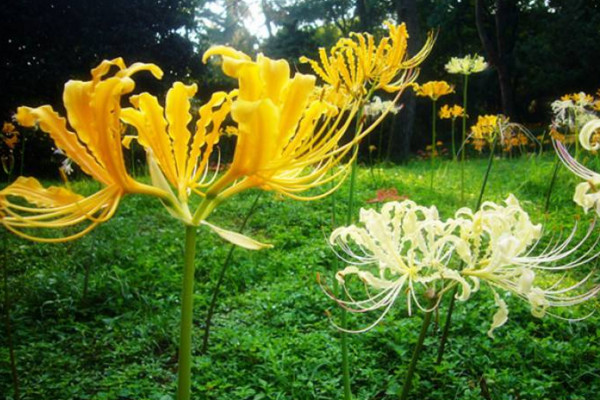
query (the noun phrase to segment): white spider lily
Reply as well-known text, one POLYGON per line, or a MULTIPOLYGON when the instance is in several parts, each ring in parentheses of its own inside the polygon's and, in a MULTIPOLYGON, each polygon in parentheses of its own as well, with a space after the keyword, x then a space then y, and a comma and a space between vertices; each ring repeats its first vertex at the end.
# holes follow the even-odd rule
POLYGON ((393 101, 382 101, 380 97, 374 96, 372 101, 364 106, 363 110, 363 114, 368 117, 376 117, 388 111, 393 114, 397 114, 403 106, 396 106, 393 101))
POLYGON ((330 237, 330 245, 339 246, 345 254, 340 257, 351 265, 336 274, 337 281, 345 287, 347 277, 354 274, 368 286, 380 292, 372 296, 367 290, 367 298, 359 301, 353 299, 347 290, 350 301, 337 300, 343 307, 355 312, 363 312, 383 308, 383 314, 369 327, 356 332, 368 330, 381 320, 399 295, 406 294, 409 314, 412 310, 412 301, 422 310, 428 311, 418 300, 416 293, 418 286, 427 289, 434 288, 437 281, 449 280, 459 283, 463 289, 460 298, 465 301, 470 295, 470 288, 466 280, 456 271, 447 267, 455 251, 466 250, 457 234, 460 221, 455 220, 441 221, 437 209, 419 206, 410 200, 385 203, 380 213, 373 210, 360 209, 360 226, 353 225, 336 229, 330 237), (369 271, 369 267, 374 267, 374 272, 369 271))
MULTIPOLYGON (((584 166, 575 159, 561 142, 555 140, 553 141, 556 152, 563 163, 572 173, 586 181, 577 185, 573 199, 575 203, 581 206, 587 214, 589 209, 594 208, 597 215, 600 215, 600 192, 598 188, 600 184, 600 174, 584 166)), ((582 128, 579 134, 579 140, 582 146, 587 150, 596 150, 600 149, 600 144, 592 142, 592 137, 600 128, 600 119, 593 119, 585 124, 582 128)))
POLYGON ((473 214, 467 209, 459 210, 458 214, 467 220, 462 228, 467 232, 462 234, 471 244, 473 258, 463 260, 466 266, 460 273, 465 277, 470 278, 474 285, 471 291, 476 292, 482 280, 492 288, 498 309, 488 335, 493 338, 493 330, 505 324, 508 314, 508 308, 496 292, 494 288, 500 288, 515 294, 530 304, 532 314, 537 317, 543 317, 549 307, 562 307, 578 304, 594 296, 599 291, 597 287, 585 293, 571 296, 568 292, 577 289, 587 281, 589 276, 567 288, 557 289, 563 278, 547 289, 534 285, 536 276, 535 270, 562 271, 574 268, 587 263, 596 257, 595 248, 599 239, 580 256, 569 261, 589 238, 594 228, 593 223, 582 240, 572 246, 577 226, 565 240, 549 246, 539 254, 533 255, 541 237, 542 229, 541 224, 533 224, 514 196, 510 195, 505 202, 505 206, 489 202, 484 203, 480 211, 473 214))
POLYGON ((580 256, 575 255, 593 232, 593 224, 581 241, 572 245, 577 226, 565 240, 549 245, 540 252, 536 252, 542 233, 542 226, 532 222, 515 197, 511 194, 502 205, 487 201, 477 213, 465 207, 457 211, 454 218, 442 221, 436 208, 419 206, 410 200, 386 203, 380 211, 361 209, 360 224, 336 229, 330 237, 330 244, 341 249, 341 258, 350 265, 336 274, 336 278, 343 288, 348 300, 339 299, 326 289, 326 294, 351 312, 365 312, 384 309, 378 319, 366 328, 350 332, 361 332, 371 329, 387 314, 397 297, 405 294, 410 316, 413 301, 421 311, 429 312, 438 305, 442 294, 459 284, 461 289, 456 297, 464 302, 486 282, 491 289, 498 307, 488 334, 492 338, 493 331, 508 320, 508 307, 496 290, 501 289, 511 292, 529 303, 534 316, 542 318, 550 307, 563 307, 581 303, 596 295, 600 287, 575 295, 569 293, 582 287, 591 275, 568 287, 563 287, 564 275, 548 288, 536 283, 536 270, 563 271, 588 263, 597 256, 595 250, 598 240, 580 256), (366 294, 364 299, 355 299, 347 287, 347 279, 354 275, 364 283, 366 294), (437 291, 438 302, 428 309, 419 303, 418 295, 421 291, 437 291))

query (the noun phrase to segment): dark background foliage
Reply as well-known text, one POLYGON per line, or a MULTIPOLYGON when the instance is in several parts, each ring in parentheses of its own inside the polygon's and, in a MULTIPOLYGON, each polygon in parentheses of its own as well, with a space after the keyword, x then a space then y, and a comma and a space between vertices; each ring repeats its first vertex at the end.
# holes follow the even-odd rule
MULTIPOLYGON (((87 79, 90 69, 103 59, 123 56, 127 62, 141 61, 158 63, 166 73, 163 81, 156 81, 147 74, 138 75, 138 90, 151 90, 160 96, 175 80, 194 81, 200 85, 199 98, 206 98, 211 91, 229 86, 231 82, 213 67, 204 67, 199 56, 211 44, 229 44, 249 53, 262 51, 269 56, 288 59, 297 70, 306 71, 306 66, 296 63, 300 55, 315 56, 318 46, 330 46, 342 35, 363 30, 381 35, 383 20, 406 21, 410 32, 413 51, 418 48, 429 29, 438 31, 436 46, 424 66, 419 80, 447 80, 455 84, 460 93, 461 77, 447 75, 443 67, 450 57, 478 52, 492 62, 492 68, 471 78, 469 114, 473 120, 478 114, 503 112, 516 121, 546 126, 549 118, 548 104, 563 93, 585 91, 593 93, 600 87, 600 76, 597 72, 598 46, 597 36, 600 31, 600 1, 596 0, 309 0, 266 0, 247 2, 240 0, 119 0, 114 1, 24 0, 5 2, 0 6, 2 55, 0 66, 0 117, 8 121, 19 105, 51 104, 61 111, 62 85, 69 79, 87 79), (251 6, 264 16, 268 35, 264 38, 256 38, 245 28, 251 6), (502 99, 498 77, 500 71, 504 71, 508 98, 502 99), (482 33, 489 39, 488 47, 482 46, 482 33), (478 29, 476 7, 481 9, 478 29)), ((403 160, 413 151, 426 145, 429 134, 430 103, 407 95, 404 100, 406 107, 387 131, 394 136, 389 153, 392 160, 403 160)), ((50 143, 43 140, 44 134, 30 135, 27 153, 37 162, 26 164, 26 171, 32 173, 49 170, 41 160, 50 159, 50 143)), ((440 104, 460 102, 460 96, 456 94, 441 100, 440 104)), ((440 132, 442 139, 446 140, 447 132, 440 132)))

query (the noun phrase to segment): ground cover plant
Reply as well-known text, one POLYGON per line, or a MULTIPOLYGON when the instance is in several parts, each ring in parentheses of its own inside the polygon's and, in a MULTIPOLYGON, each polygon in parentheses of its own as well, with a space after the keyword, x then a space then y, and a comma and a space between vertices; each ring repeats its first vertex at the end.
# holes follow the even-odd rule
MULTIPOLYGON (((33 244, 13 237, 9 239, 9 275, 13 308, 13 328, 23 398, 172 399, 176 366, 179 295, 181 272, 179 263, 184 241, 176 222, 157 210, 161 207, 147 198, 126 198, 114 219, 80 241, 57 245, 33 244), (90 273, 87 293, 82 297, 87 265, 90 273)), ((276 246, 262 253, 238 250, 226 276, 207 354, 198 354, 203 318, 214 282, 228 249, 205 230, 199 236, 194 336, 193 391, 203 398, 259 399, 263 398, 324 399, 338 398, 341 384, 339 334, 329 323, 328 312, 336 316, 337 307, 326 300, 316 280, 316 273, 332 276, 334 256, 325 239, 331 227, 330 198, 321 200, 318 206, 267 197, 261 199, 245 232, 276 246)), ((492 296, 482 293, 467 303, 457 303, 447 355, 439 366, 434 364, 443 312, 426 338, 422 361, 418 365, 411 395, 415 398, 507 399, 528 398, 591 399, 600 388, 598 349, 600 334, 597 314, 580 323, 570 323, 553 318, 534 319, 525 304, 509 296, 510 320, 491 340, 486 335, 494 308, 492 296)), ((353 386, 357 398, 393 398, 400 390, 422 317, 418 313, 407 319, 405 307, 399 302, 384 321, 367 334, 349 336, 353 386)), ((497 160, 484 198, 497 201, 514 192, 534 221, 545 221, 552 230, 570 229, 573 219, 590 219, 570 200, 577 180, 564 170, 559 172, 548 215, 544 213, 544 200, 555 157, 549 154, 541 157, 497 160)), ((436 172, 435 191, 429 191, 429 162, 414 162, 404 166, 374 168, 375 181, 367 167, 359 170, 356 198, 362 207, 382 188, 391 188, 421 204, 437 204, 442 215, 449 215, 460 203, 460 171, 453 162, 443 161, 436 172)), ((224 204, 214 216, 215 222, 234 230, 253 201, 255 193, 245 193, 237 204, 224 204)), ((470 160, 466 165, 467 202, 475 202, 487 162, 483 160, 470 160)), ((7 347, 3 341, 0 391, 12 397, 7 347)), ((72 184, 85 193, 96 190, 95 183, 83 180, 72 184)), ((336 194, 336 205, 343 213, 347 185, 336 194)), ((350 316, 349 326, 362 327, 369 319, 350 316)), ((579 273, 583 274, 595 267, 591 265, 579 273)))
MULTIPOLYGON (((519 9, 499 0, 491 10, 480 0, 475 1, 476 28, 486 57, 465 53, 474 47, 458 45, 458 56, 419 75, 441 32, 434 28, 415 36, 415 7, 398 2, 397 19, 389 14, 368 34, 366 4, 358 5, 354 20, 320 37, 328 44, 285 59, 222 40, 200 49, 208 81, 128 57, 100 56, 86 79, 75 75, 64 84, 62 102, 36 99, 17 107, 1 130, 0 157, 7 181, 0 189, 0 223, 2 227, 2 311, 5 320, 0 381, 9 398, 191 399, 196 398, 341 398, 345 399, 410 398, 590 398, 600 382, 597 355, 600 236, 599 99, 582 91, 543 101, 547 120, 526 126, 517 120, 508 49, 514 45, 507 28, 519 9), (40 180, 28 171, 39 155, 26 162, 27 140, 48 136, 62 183, 40 180), (415 113, 417 97, 430 107, 431 141, 424 134, 419 159, 399 166, 388 162, 398 156, 394 124, 399 121, 406 150, 413 131, 426 132, 430 124, 415 113), (493 69, 497 75, 502 112, 473 93, 493 69), (144 81, 164 78, 169 82, 165 93, 144 81), (488 12, 497 15, 492 36, 488 12), (456 118, 461 118, 460 140, 455 133, 456 118)), ((183 24, 177 35, 195 37, 183 24)), ((533 99, 527 111, 534 115, 537 102, 533 99)))

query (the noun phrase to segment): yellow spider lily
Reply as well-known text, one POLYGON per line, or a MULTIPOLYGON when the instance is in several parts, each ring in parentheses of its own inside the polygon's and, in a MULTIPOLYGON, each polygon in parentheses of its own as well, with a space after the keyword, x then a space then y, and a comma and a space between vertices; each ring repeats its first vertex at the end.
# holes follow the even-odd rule
POLYGON ((444 81, 431 81, 425 83, 422 85, 417 84, 413 84, 413 87, 417 96, 428 97, 435 101, 440 97, 454 92, 454 87, 446 82, 444 81))
POLYGON ((319 49, 320 62, 304 57, 299 58, 301 63, 309 63, 314 71, 328 84, 335 88, 343 89, 356 98, 360 98, 365 92, 365 85, 371 85, 371 90, 382 89, 388 92, 397 92, 403 89, 416 78, 415 68, 427 57, 431 50, 434 42, 434 35, 430 33, 422 49, 413 58, 408 58, 407 49, 408 34, 405 24, 395 25, 385 22, 390 33, 376 45, 372 35, 365 33, 352 33, 350 38, 341 38, 328 54, 324 48, 319 49))
MULTIPOLYGON (((198 189, 204 186, 205 174, 212 151, 219 140, 221 124, 229 113, 231 105, 231 98, 235 96, 235 92, 230 93, 220 92, 214 93, 208 103, 200 107, 194 138, 187 127, 192 118, 189 112, 191 99, 198 89, 195 84, 187 86, 177 81, 167 93, 165 108, 161 107, 157 99, 148 93, 133 96, 129 99, 135 108, 122 109, 121 120, 137 128, 137 140, 147 151, 153 179, 158 182, 164 176, 171 185, 177 189, 178 199, 182 207, 186 207, 190 189, 201 195, 198 189), (160 169, 153 168, 155 162, 160 169)), ((124 143, 126 146, 133 137, 126 137, 124 143)))
POLYGON ((453 120, 464 115, 464 108, 458 105, 449 106, 447 105, 443 105, 439 111, 439 118, 442 119, 453 119, 453 120))
POLYGON ((0 137, 4 143, 11 151, 15 146, 19 139, 19 133, 13 124, 6 121, 3 125, 2 130, 0 134, 0 137))
POLYGON ((12 232, 27 239, 48 242, 58 242, 80 237, 113 215, 122 196, 127 193, 141 193, 156 196, 167 202, 171 202, 170 196, 164 190, 137 182, 128 175, 124 162, 121 143, 120 102, 122 96, 132 91, 135 85, 131 77, 134 73, 144 70, 150 71, 156 77, 162 77, 162 72, 156 65, 137 63, 127 67, 121 58, 104 61, 91 71, 92 81, 69 81, 65 86, 63 97, 71 130, 67 125, 67 121, 48 105, 36 108, 20 107, 15 118, 22 126, 31 127, 39 123, 40 128, 51 136, 57 147, 86 173, 106 186, 98 192, 86 198, 62 188, 52 187, 46 189, 34 178, 21 177, 0 192, 0 214, 2 224, 12 232), (71 226, 88 221, 87 227, 74 234, 59 238, 37 237, 22 231, 27 228, 62 228, 71 226), (12 197, 19 197, 36 207, 27 206, 12 201, 12 197), (108 75, 112 67, 119 69, 114 75, 108 75))
POLYGON ((203 57, 204 62, 213 55, 221 56, 223 73, 239 80, 239 92, 231 107, 231 116, 237 124, 237 140, 233 161, 229 170, 208 189, 207 196, 224 199, 240 191, 253 187, 271 190, 296 199, 315 199, 326 195, 336 188, 314 196, 300 197, 298 193, 320 186, 346 173, 348 168, 343 168, 330 175, 329 170, 339 164, 355 143, 371 131, 376 123, 356 136, 352 142, 339 146, 340 140, 349 127, 353 117, 357 113, 358 105, 354 102, 346 102, 341 109, 314 94, 323 89, 316 87, 314 76, 297 73, 291 78, 289 64, 283 60, 272 60, 260 54, 254 62, 246 55, 226 46, 217 46, 208 50, 203 57))

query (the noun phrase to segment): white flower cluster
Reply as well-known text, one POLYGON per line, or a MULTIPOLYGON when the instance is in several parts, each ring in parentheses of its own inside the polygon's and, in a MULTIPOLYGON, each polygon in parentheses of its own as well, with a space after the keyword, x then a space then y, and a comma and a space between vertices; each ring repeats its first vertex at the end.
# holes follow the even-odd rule
POLYGON ((363 110, 363 114, 368 117, 377 117, 382 114, 389 110, 393 114, 397 114, 402 106, 396 106, 393 101, 382 101, 380 97, 374 96, 372 101, 364 106, 363 110))
POLYGON ((595 106, 594 99, 590 96, 583 92, 572 95, 564 96, 562 98, 551 103, 551 107, 553 114, 553 127, 556 129, 563 127, 573 129, 577 126, 581 127, 586 123, 595 117, 594 106, 595 106))
POLYGON ((468 55, 462 58, 452 57, 449 62, 445 65, 445 69, 452 74, 457 74, 468 75, 481 72, 487 68, 488 64, 483 57, 476 54, 472 55, 468 55))
MULTIPOLYGON (((573 173, 587 182, 578 183, 573 198, 576 204, 580 205, 586 213, 592 208, 596 210, 596 214, 600 216, 600 174, 586 167, 580 163, 569 153, 564 144, 559 141, 553 141, 557 153, 564 165, 573 173)), ((600 143, 596 142, 594 137, 600 130, 600 119, 596 118, 587 122, 581 129, 579 133, 578 139, 583 148, 589 151, 596 151, 600 149, 600 143)))
POLYGON ((571 249, 566 249, 573 239, 571 234, 565 241, 549 247, 539 255, 532 254, 541 236, 542 228, 540 224, 533 224, 514 196, 510 195, 502 205, 486 201, 477 213, 467 208, 458 209, 453 219, 441 220, 436 208, 419 206, 410 200, 386 203, 380 211, 361 209, 360 224, 336 229, 330 237, 331 246, 340 246, 342 253, 341 258, 350 265, 336 274, 337 281, 345 287, 349 276, 356 276, 369 288, 376 290, 374 295, 367 288, 367 298, 355 301, 346 287, 350 300, 337 299, 331 293, 327 294, 350 311, 361 312, 383 308, 383 313, 371 326, 355 332, 368 330, 380 321, 389 310, 397 297, 406 294, 409 314, 413 302, 423 311, 431 311, 419 303, 417 291, 436 291, 438 302, 443 294, 459 284, 457 299, 465 301, 485 283, 491 288, 498 310, 494 316, 488 335, 493 337, 493 330, 506 323, 509 309, 495 289, 501 289, 511 292, 530 303, 533 316, 542 317, 550 307, 578 304, 592 297, 599 291, 598 287, 576 295, 567 293, 583 285, 587 278, 570 287, 559 288, 560 282, 544 289, 536 284, 536 270, 562 271, 576 267, 594 258, 587 252, 582 256, 565 263, 590 235, 591 229, 586 237, 571 249))

